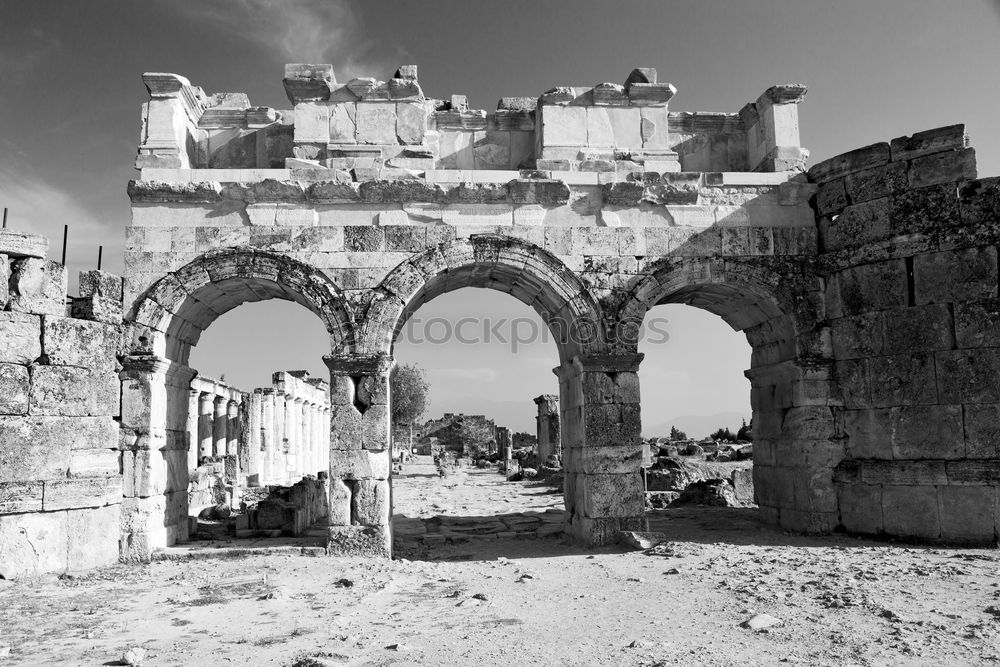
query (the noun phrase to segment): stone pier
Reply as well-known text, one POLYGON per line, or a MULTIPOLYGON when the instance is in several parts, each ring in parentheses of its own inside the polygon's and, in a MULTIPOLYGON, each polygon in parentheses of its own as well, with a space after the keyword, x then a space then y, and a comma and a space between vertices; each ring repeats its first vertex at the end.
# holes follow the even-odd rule
POLYGON ((538 454, 540 465, 544 465, 551 457, 562 458, 562 451, 560 433, 559 396, 550 394, 544 394, 533 399, 537 407, 536 428, 538 447, 538 454))

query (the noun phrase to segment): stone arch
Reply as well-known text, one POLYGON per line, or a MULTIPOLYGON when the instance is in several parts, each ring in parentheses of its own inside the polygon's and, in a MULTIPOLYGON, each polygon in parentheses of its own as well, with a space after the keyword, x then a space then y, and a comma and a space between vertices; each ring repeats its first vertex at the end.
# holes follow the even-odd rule
POLYGON ((823 307, 823 281, 808 260, 761 258, 664 258, 634 283, 616 313, 613 345, 627 349, 637 344, 638 327, 649 310, 658 304, 683 303, 717 314, 734 329, 745 332, 752 349, 751 368, 745 373, 751 383, 754 441, 754 482, 763 520, 796 530, 829 531, 837 524, 837 502, 833 479, 834 469, 844 455, 843 441, 838 437, 831 407, 841 403, 833 368, 833 353, 823 307))
POLYGON ((490 288, 510 294, 536 311, 549 327, 559 350, 561 362, 603 345, 600 306, 577 275, 553 254, 527 241, 502 235, 484 234, 461 239, 429 249, 400 264, 390 272, 374 291, 357 338, 358 349, 363 352, 391 354, 395 339, 409 318, 421 305, 442 294, 465 287, 490 288))
POLYGON ((196 372, 188 366, 189 354, 202 332, 219 316, 244 303, 274 298, 295 301, 318 315, 330 335, 330 349, 333 353, 350 347, 353 342, 352 314, 339 288, 317 268, 279 253, 243 248, 227 248, 204 253, 186 265, 161 277, 137 299, 126 316, 132 336, 126 342, 122 373, 122 467, 125 491, 120 552, 122 560, 146 560, 154 549, 186 541, 188 534, 188 492, 191 445, 188 436, 188 422, 192 402, 190 384, 196 372))
POLYGON ((332 350, 348 349, 353 343, 352 315, 343 294, 330 278, 314 267, 280 253, 244 248, 226 248, 207 252, 181 268, 162 277, 138 299, 129 313, 129 319, 150 330, 141 332, 131 343, 130 353, 152 353, 175 362, 186 364, 190 350, 197 342, 200 335, 216 318, 243 303, 275 298, 297 302, 316 314, 330 333, 332 350))

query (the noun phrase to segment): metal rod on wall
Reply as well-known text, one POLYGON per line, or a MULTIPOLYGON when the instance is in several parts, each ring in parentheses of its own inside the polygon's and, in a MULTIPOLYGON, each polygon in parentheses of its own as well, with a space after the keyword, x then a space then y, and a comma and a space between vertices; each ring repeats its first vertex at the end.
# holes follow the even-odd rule
POLYGON ((4 207, 3 211, 3 215, 2 228, 6 229, 7 228, 7 224, 8 208, 4 207))
POLYGON ((99 244, 99 252, 98 256, 97 269, 101 271, 102 262, 103 246, 99 244))
POLYGON ((68 224, 64 226, 63 244, 62 251, 62 259, 61 263, 65 266, 66 260, 66 251, 68 232, 68 224))

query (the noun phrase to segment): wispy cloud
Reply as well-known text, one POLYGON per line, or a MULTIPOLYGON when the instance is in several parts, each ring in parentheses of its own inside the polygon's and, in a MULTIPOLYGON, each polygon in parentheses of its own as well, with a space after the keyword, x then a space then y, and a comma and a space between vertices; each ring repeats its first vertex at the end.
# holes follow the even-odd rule
MULTIPOLYGON (((373 41, 362 37, 363 32, 357 15, 346 0, 198 0, 189 2, 171 2, 165 6, 179 10, 195 20, 210 22, 218 28, 258 43, 273 50, 288 62, 328 62, 334 65, 336 74, 340 80, 347 80, 356 76, 387 76, 383 70, 391 66, 391 59, 400 53, 394 47, 391 53, 372 54, 373 41)), ((380 49, 386 49, 386 44, 379 44, 380 49)))
POLYGON ((36 176, 24 174, 8 166, 0 165, 0 206, 9 208, 9 229, 47 236, 50 242, 49 259, 60 260, 63 225, 68 224, 70 228, 67 250, 67 262, 72 283, 78 271, 95 268, 99 244, 104 246, 105 269, 120 272, 124 245, 123 233, 116 222, 102 220, 81 206, 72 195, 36 176))
POLYGON ((44 63, 48 58, 57 56, 62 47, 61 40, 40 28, 32 26, 25 29, 10 31, 0 43, 0 79, 7 84, 18 83, 44 63))

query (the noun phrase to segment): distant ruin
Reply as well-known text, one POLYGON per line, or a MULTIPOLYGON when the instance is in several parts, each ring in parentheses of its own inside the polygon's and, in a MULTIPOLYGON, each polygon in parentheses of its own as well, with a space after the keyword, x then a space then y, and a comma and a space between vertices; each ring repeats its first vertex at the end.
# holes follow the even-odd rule
POLYGON ((621 530, 644 530, 638 332, 646 311, 661 303, 685 303, 717 314, 750 341, 755 489, 763 521, 789 530, 854 532, 964 542, 992 542, 1000 529, 1000 412, 997 241, 1000 218, 999 179, 978 179, 962 125, 942 128, 858 149, 805 169, 808 152, 799 145, 798 108, 807 90, 801 85, 770 86, 758 99, 730 113, 670 112, 675 89, 650 69, 635 69, 620 83, 554 88, 534 97, 501 98, 496 111, 470 109, 464 96, 426 98, 413 65, 400 67, 388 81, 365 78, 337 84, 330 65, 287 65, 284 82, 291 108, 253 107, 243 93, 208 94, 176 74, 147 73, 137 179, 131 182, 124 279, 90 271, 81 280, 81 295, 66 305, 66 269, 45 258, 45 240, 7 231, 0 234, 0 413, 0 575, 140 560, 185 539, 193 458, 193 408, 189 351, 217 317, 245 302, 276 298, 295 301, 319 316, 329 334, 329 553, 390 556, 389 375, 396 335, 419 305, 456 288, 479 287, 505 291, 536 310, 553 331, 568 538, 589 546, 615 542, 621 530))

